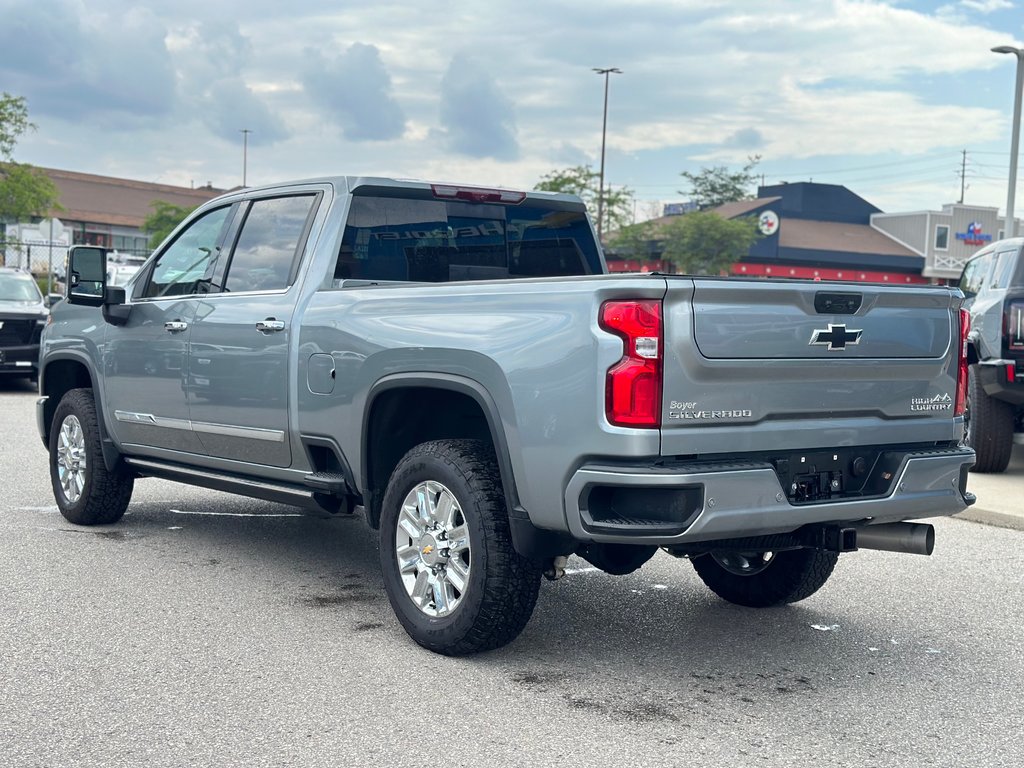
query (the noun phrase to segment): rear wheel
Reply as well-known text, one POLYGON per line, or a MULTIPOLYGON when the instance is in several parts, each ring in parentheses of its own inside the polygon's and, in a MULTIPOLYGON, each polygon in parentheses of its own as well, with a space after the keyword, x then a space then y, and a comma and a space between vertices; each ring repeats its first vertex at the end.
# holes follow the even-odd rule
POLYGON ((831 575, 838 559, 837 553, 813 549, 800 549, 776 552, 715 551, 692 559, 692 563, 698 575, 713 592, 726 601, 748 607, 766 607, 790 603, 805 599, 822 587, 831 575))
POLYGON ((986 473, 996 473, 1005 471, 1012 455, 1015 412, 1012 405, 989 396, 985 391, 978 377, 976 367, 972 366, 969 370, 968 408, 966 414, 966 432, 965 441, 976 451, 976 462, 971 471, 986 473))
POLYGON ((62 515, 70 522, 80 525, 110 524, 119 520, 126 510, 133 491, 133 476, 122 467, 110 472, 104 463, 100 441, 97 415, 92 389, 75 389, 67 392, 58 404, 51 427, 49 440, 51 481, 55 499, 62 515))
POLYGON ((499 648, 515 639, 529 620, 537 600, 541 571, 540 564, 520 556, 513 548, 502 488, 493 450, 489 444, 471 440, 441 440, 420 444, 404 456, 392 474, 383 502, 380 533, 380 554, 386 591, 396 615, 411 638, 425 648, 446 655, 462 655, 499 648))

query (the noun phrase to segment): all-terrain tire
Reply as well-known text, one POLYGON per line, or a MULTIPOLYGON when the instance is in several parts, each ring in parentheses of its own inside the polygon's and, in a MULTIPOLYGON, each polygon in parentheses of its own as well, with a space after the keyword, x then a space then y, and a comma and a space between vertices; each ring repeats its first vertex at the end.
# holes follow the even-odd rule
POLYGON ((968 409, 968 426, 967 443, 976 451, 976 462, 971 471, 982 473, 997 473, 1005 471, 1010 461, 1013 448, 1013 442, 1015 411, 1013 405, 991 397, 985 392, 977 374, 976 365, 969 368, 968 409))
POLYGON ((701 579, 713 592, 726 601, 742 606, 760 608, 797 602, 810 596, 823 586, 831 575, 838 559, 837 553, 814 549, 798 549, 774 553, 770 561, 761 570, 743 575, 729 571, 710 553, 691 559, 693 566, 701 579))
POLYGON ((61 514, 70 522, 79 525, 113 524, 123 516, 131 499, 134 480, 132 474, 120 465, 113 473, 107 469, 103 459, 96 407, 91 389, 81 388, 68 391, 58 404, 50 430, 49 445, 49 467, 54 496, 61 514), (70 441, 75 444, 74 455, 82 485, 70 484, 67 489, 62 482, 59 464, 62 453, 67 458, 70 441))
MULTIPOLYGON (((391 476, 383 499, 380 532, 380 556, 386 593, 399 620, 412 639, 428 650, 451 656, 465 655, 499 648, 514 640, 528 623, 536 603, 542 569, 539 563, 518 555, 513 546, 502 486, 492 445, 481 441, 455 439, 426 442, 413 448, 400 461, 391 476), (456 500, 468 538, 468 577, 453 609, 446 615, 430 615, 415 602, 404 581, 395 538, 408 535, 398 528, 407 496, 425 483, 442 484, 456 500)), ((406 578, 412 578, 406 565, 406 578)))

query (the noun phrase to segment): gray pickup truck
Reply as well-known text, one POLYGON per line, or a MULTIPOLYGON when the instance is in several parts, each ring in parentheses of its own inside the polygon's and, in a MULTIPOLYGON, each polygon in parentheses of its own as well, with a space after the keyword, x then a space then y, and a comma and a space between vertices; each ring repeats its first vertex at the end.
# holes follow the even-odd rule
POLYGON ((983 248, 966 263, 959 285, 966 298, 964 305, 971 315, 967 354, 970 367, 966 435, 966 441, 976 452, 975 472, 1003 472, 1008 466, 1012 455, 1014 440, 1024 432, 1024 256, 1024 237, 995 242, 983 248))
POLYGON ((371 178, 340 177, 237 191, 205 204, 177 228, 126 287, 106 285, 105 252, 83 246, 70 253, 67 300, 54 309, 42 341, 38 427, 49 453, 53 490, 62 515, 77 525, 110 524, 123 516, 137 477, 161 477, 336 514, 362 513, 378 534, 384 583, 391 605, 413 640, 451 656, 496 648, 517 637, 533 612, 542 575, 557 579, 574 552, 610 574, 634 572, 660 549, 690 560, 702 580, 723 599, 753 608, 801 600, 825 584, 840 554, 862 548, 931 554, 933 527, 907 520, 958 513, 974 500, 965 483, 975 452, 962 444, 967 373, 961 293, 952 288, 710 278, 656 274, 610 275, 583 205, 576 197, 371 178))

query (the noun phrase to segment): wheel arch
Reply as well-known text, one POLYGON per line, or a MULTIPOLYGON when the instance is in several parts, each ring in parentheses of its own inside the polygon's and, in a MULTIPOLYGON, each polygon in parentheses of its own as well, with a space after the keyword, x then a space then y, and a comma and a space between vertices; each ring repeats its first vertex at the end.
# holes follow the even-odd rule
POLYGON ((87 388, 92 390, 97 410, 97 420, 104 463, 111 472, 118 466, 121 456, 109 433, 105 421, 105 414, 101 400, 102 396, 97 386, 98 378, 88 357, 72 350, 47 356, 45 365, 39 372, 40 394, 45 398, 41 404, 42 416, 40 423, 41 435, 44 445, 48 447, 51 427, 54 414, 63 396, 72 389, 87 388))
POLYGON ((487 389, 477 381, 457 375, 441 373, 402 373, 387 376, 377 381, 368 393, 362 421, 360 480, 368 521, 375 528, 379 526, 381 504, 388 478, 402 456, 415 445, 433 439, 468 437, 488 440, 494 447, 509 516, 527 517, 520 505, 508 442, 497 405, 487 389), (444 424, 444 408, 455 409, 462 418, 458 425, 444 424), (374 434, 387 433, 387 442, 374 440, 374 434), (418 414, 410 419, 408 413, 418 414))

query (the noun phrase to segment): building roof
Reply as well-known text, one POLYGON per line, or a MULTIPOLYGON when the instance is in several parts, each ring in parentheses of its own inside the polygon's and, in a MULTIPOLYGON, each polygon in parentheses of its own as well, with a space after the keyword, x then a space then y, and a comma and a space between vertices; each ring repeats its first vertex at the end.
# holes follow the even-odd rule
POLYGON ((780 248, 913 257, 921 258, 917 253, 897 242, 869 225, 818 221, 790 218, 786 218, 781 221, 778 234, 780 248))
MULTIPOLYGON (((726 203, 714 208, 707 209, 707 212, 713 212, 725 218, 730 219, 750 213, 760 208, 768 205, 780 199, 779 197, 765 197, 726 203)), ((678 219, 686 214, 676 214, 654 218, 647 222, 657 227, 662 226, 678 219)))
POLYGON ((724 218, 731 219, 748 214, 760 208, 775 202, 782 198, 778 196, 770 196, 766 197, 730 202, 726 203, 709 210, 718 214, 724 218))
POLYGON ((225 192, 212 186, 190 188, 45 168, 38 168, 58 187, 61 210, 50 211, 48 215, 64 220, 139 228, 152 211, 151 204, 158 200, 184 207, 194 207, 225 192))

